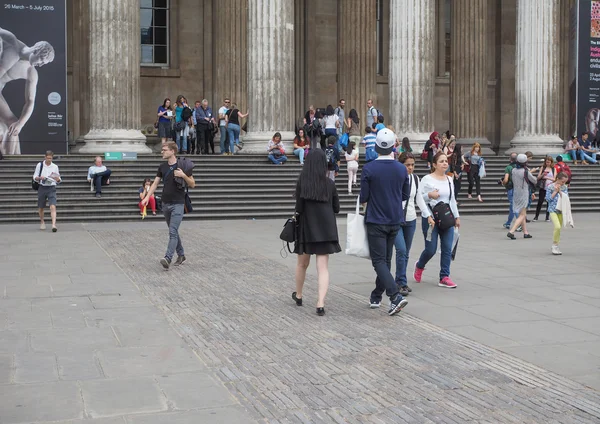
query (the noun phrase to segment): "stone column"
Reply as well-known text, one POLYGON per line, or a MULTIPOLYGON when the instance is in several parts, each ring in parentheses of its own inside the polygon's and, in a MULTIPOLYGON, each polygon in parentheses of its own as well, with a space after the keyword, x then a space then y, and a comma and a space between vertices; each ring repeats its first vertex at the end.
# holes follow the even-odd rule
POLYGON ((450 129, 463 144, 471 144, 475 142, 480 143, 485 150, 489 150, 491 144, 487 138, 487 107, 488 97, 487 92, 488 86, 487 60, 489 60, 487 42, 488 0, 457 0, 452 2, 451 21, 451 60, 450 83, 450 129))
POLYGON ((435 52, 436 31, 435 0, 391 0, 390 27, 390 60, 389 67, 390 109, 394 113, 389 117, 400 138, 408 137, 412 144, 415 151, 419 151, 434 129, 435 52))
POLYGON ((228 97, 237 104, 238 109, 245 114, 248 106, 247 98, 248 94, 247 87, 247 68, 248 64, 247 43, 248 0, 219 0, 214 2, 213 15, 214 23, 213 27, 216 43, 216 50, 214 56, 214 104, 215 114, 221 106, 223 99, 228 97))
POLYGON ((84 137, 85 144, 79 152, 96 154, 111 151, 151 153, 151 149, 146 146, 146 137, 141 133, 140 100, 140 7, 139 0, 95 0, 89 2, 90 35, 89 58, 90 108, 90 131, 84 137))
MULTIPOLYGON (((248 102, 249 106, 248 133, 244 138, 244 152, 266 154, 267 144, 275 132, 280 132, 283 140, 291 141, 294 137, 294 111, 295 107, 294 92, 294 2, 289 0, 248 0, 248 102)), ((287 149, 291 152, 291 145, 287 142, 287 149)))
MULTIPOLYGON (((377 42, 376 33, 376 0, 341 0, 339 4, 339 21, 340 25, 338 71, 338 96, 346 101, 345 113, 347 118, 351 109, 356 109, 360 119, 361 133, 366 125, 367 107, 367 99, 373 99, 376 107, 381 107, 376 101, 377 42)), ((331 103, 335 106, 338 99, 331 103)))
POLYGON ((562 153, 562 141, 558 135, 559 124, 558 107, 559 75, 558 58, 559 54, 558 29, 559 0, 547 0, 538 2, 520 0, 518 4, 517 17, 516 78, 516 133, 511 142, 511 149, 521 152, 530 151, 535 154, 562 153))

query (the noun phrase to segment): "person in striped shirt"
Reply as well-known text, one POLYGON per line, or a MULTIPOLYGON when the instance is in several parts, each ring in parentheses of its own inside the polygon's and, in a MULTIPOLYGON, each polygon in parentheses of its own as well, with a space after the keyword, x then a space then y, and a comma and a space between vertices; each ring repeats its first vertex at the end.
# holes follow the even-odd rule
POLYGON ((365 148, 365 156, 366 162, 370 162, 377 159, 378 155, 375 150, 376 140, 376 135, 370 127, 365 127, 365 135, 361 143, 365 148))

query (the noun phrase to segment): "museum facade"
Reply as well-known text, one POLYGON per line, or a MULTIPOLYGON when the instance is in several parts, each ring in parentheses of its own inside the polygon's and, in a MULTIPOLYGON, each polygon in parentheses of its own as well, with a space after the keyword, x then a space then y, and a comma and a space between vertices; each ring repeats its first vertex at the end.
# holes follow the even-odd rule
POLYGON ((426 139, 432 131, 450 130, 466 143, 476 140, 501 153, 512 146, 539 152, 557 151, 570 132, 569 89, 569 12, 574 0, 130 0, 68 1, 68 91, 70 146, 83 152, 96 153, 113 149, 115 143, 143 153, 156 119, 156 109, 168 97, 174 100, 181 93, 191 102, 205 98, 216 112, 224 97, 232 98, 243 112, 249 110, 247 141, 265 144, 276 130, 289 137, 310 104, 319 108, 344 98, 347 112, 354 107, 364 123, 370 98, 399 135, 418 142, 426 139))

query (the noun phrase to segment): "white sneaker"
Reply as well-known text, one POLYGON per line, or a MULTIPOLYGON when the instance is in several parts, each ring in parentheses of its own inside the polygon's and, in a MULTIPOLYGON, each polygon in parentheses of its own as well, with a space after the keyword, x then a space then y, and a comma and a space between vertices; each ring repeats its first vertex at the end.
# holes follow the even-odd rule
POLYGON ((40 226, 40 230, 46 230, 46 226, 44 222, 42 222, 40 226))
POLYGON ((552 245, 552 246, 551 250, 553 255, 562 255, 561 251, 559 249, 558 245, 552 245))

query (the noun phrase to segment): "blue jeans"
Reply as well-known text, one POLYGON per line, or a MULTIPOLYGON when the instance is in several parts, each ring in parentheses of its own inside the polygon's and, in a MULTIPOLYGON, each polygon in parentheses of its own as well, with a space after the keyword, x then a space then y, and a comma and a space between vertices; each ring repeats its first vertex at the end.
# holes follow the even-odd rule
MULTIPOLYGON (((228 133, 227 126, 226 128, 223 124, 219 127, 220 137, 220 153, 223 154, 227 152, 229 152, 229 148, 228 143, 226 146, 226 141, 228 133)), ((231 151, 233 154, 233 149, 231 151)))
POLYGON ((276 157, 272 154, 270 154, 269 153, 268 158, 272 163, 277 164, 284 163, 287 161, 287 157, 284 155, 278 156, 280 157, 276 157))
POLYGON ((231 123, 229 123, 228 126, 227 131, 229 138, 229 144, 230 152, 233 153, 235 152, 234 148, 234 143, 236 144, 235 145, 239 145, 239 137, 241 129, 239 125, 231 123))
POLYGON ((111 170, 107 168, 107 170, 101 173, 94 174, 92 175, 92 179, 94 183, 95 189, 95 193, 100 195, 101 191, 102 184, 106 185, 109 178, 111 174, 111 170))
POLYGON ((513 197, 514 189, 509 189, 511 190, 507 190, 507 198, 509 202, 509 211, 507 221, 504 225, 509 225, 511 224, 513 219, 517 217, 513 210, 513 197))
POLYGON ((577 150, 570 150, 569 153, 571 155, 571 159, 574 161, 577 161, 578 159, 577 150))
POLYGON ((594 164, 598 162, 597 161, 595 158, 595 153, 591 155, 593 156, 588 155, 585 151, 582 150, 579 150, 579 156, 580 160, 584 160, 588 162, 590 162, 594 164))
POLYGON ((401 287, 406 287, 407 285, 406 270, 410 251, 416 229, 417 219, 409 222, 406 222, 404 226, 401 226, 395 239, 396 257, 396 271, 395 282, 401 287))
POLYGON ((184 129, 180 131, 176 132, 176 143, 178 148, 178 152, 182 153, 187 151, 187 140, 189 132, 189 128, 187 122, 186 125, 184 129))
POLYGON ((304 148, 299 148, 294 150, 294 155, 298 156, 301 164, 304 163, 304 158, 305 152, 304 148))
POLYGON ((169 240, 165 257, 170 261, 171 261, 176 250, 178 256, 184 256, 184 250, 178 230, 183 218, 184 212, 184 204, 163 203, 162 207, 166 222, 169 228, 169 240))
POLYGON ((432 257, 436 254, 438 241, 438 235, 441 242, 441 257, 440 259, 441 265, 439 277, 441 279, 450 275, 451 254, 454 235, 454 227, 444 230, 439 230, 437 226, 433 226, 431 241, 427 241, 426 239, 429 226, 427 219, 422 218, 422 229, 425 240, 425 248, 418 261, 416 266, 421 269, 425 267, 432 257))
POLYGON ((394 243, 400 227, 400 225, 387 225, 373 224, 367 223, 367 234, 372 264, 377 276, 375 284, 376 288, 371 292, 370 301, 380 302, 384 291, 392 302, 399 296, 399 289, 391 273, 391 260, 393 255, 394 243))

